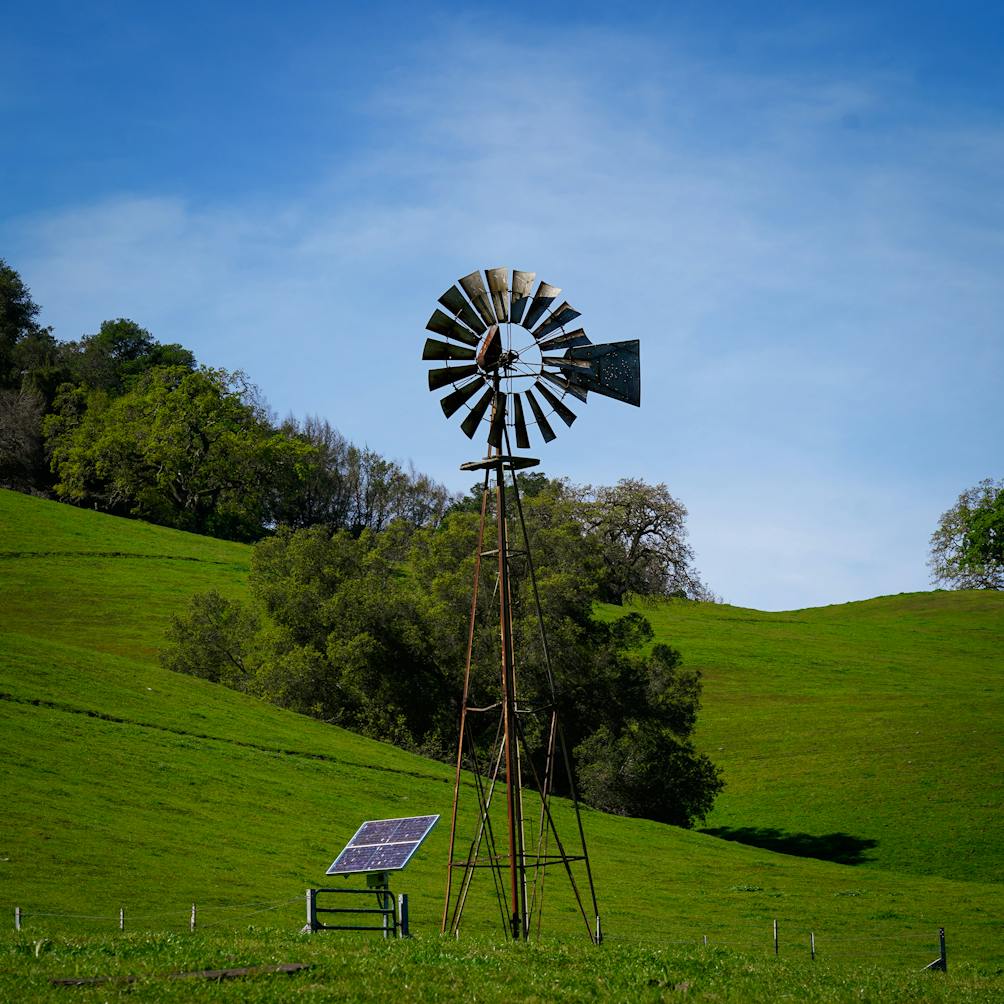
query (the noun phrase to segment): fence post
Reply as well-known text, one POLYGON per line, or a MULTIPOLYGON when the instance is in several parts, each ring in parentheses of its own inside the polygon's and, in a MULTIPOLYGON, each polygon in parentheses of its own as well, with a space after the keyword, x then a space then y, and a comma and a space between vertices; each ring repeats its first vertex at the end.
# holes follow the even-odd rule
POLYGON ((704 947, 707 947, 708 943, 708 939, 707 934, 703 935, 703 943, 704 947))
POLYGON ((190 931, 193 932, 196 930, 197 920, 197 908, 196 903, 193 902, 191 907, 190 924, 190 931))
POLYGON ((124 907, 120 907, 119 916, 119 928, 121 931, 125 931, 125 912, 124 907))
POLYGON ((15 929, 20 931, 22 926, 22 912, 19 906, 15 908, 15 929))
POLYGON ((815 961, 815 949, 814 932, 810 932, 810 949, 811 959, 815 961))
POLYGON ((410 936, 409 927, 408 898, 408 894, 402 892, 398 897, 399 923, 399 937, 406 938, 410 936))
POLYGON ((773 938, 775 956, 779 954, 778 931, 778 923, 777 919, 774 919, 773 924, 773 938))
POLYGON ((316 914, 316 889, 306 889, 306 901, 307 921, 306 930, 313 932, 318 930, 316 914))
POLYGON ((947 973, 947 957, 945 935, 945 931, 942 926, 939 930, 939 941, 940 951, 939 958, 935 960, 925 967, 925 970, 939 970, 947 973))

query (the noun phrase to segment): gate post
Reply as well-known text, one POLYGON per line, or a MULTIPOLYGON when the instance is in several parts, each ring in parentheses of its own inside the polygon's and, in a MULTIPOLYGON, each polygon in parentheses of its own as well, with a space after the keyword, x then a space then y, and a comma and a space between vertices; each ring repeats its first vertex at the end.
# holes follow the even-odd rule
POLYGON ((310 932, 314 932, 318 930, 316 913, 316 890, 308 888, 306 891, 306 905, 307 919, 306 930, 310 932))

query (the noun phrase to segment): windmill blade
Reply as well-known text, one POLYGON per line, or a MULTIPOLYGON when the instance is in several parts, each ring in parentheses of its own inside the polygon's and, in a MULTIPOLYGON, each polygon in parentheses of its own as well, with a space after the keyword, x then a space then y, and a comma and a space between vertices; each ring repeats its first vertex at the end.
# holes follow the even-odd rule
POLYGON ((479 372, 479 367, 475 364, 470 365, 436 368, 429 371, 428 381, 430 391, 438 390, 463 378, 475 375, 479 372))
POLYGON ((495 393, 493 387, 488 387, 484 394, 473 407, 460 426, 468 438, 473 438, 477 428, 491 403, 493 397, 495 393))
POLYGON ((522 323, 523 314, 530 300, 530 291, 536 273, 514 270, 512 280, 510 318, 513 323, 522 323))
POLYGON ((494 406, 488 438, 488 444, 501 452, 503 431, 505 427, 506 417, 506 400, 507 396, 504 392, 500 392, 495 397, 494 406))
POLYGON ((538 341, 554 331, 563 327, 582 314, 573 308, 565 301, 556 309, 549 319, 540 325, 532 334, 538 341))
POLYGON ((474 349, 438 341, 430 338, 426 340, 422 356, 422 360, 445 360, 450 359, 473 360, 477 357, 474 349))
POLYGON ((568 379, 563 376, 546 371, 542 371, 541 376, 557 386, 565 392, 570 393, 579 400, 583 402, 587 402, 587 389, 572 383, 568 379))
POLYGON ((577 417, 561 400, 542 383, 538 380, 534 386, 541 394, 567 426, 571 426, 577 417))
POLYGON ((517 447, 521 449, 530 449, 530 444, 529 437, 525 419, 522 402, 519 393, 513 394, 514 410, 514 422, 517 447))
POLYGON ((532 329, 543 313, 550 305, 561 291, 560 287, 554 287, 541 281, 534 296, 528 311, 522 323, 525 328, 532 329))
POLYGON ((527 389, 524 393, 529 403, 537 425, 540 430, 545 443, 548 443, 554 440, 556 436, 543 411, 533 394, 531 390, 527 389))
POLYGON ((486 382, 484 378, 480 376, 459 387, 450 394, 443 398, 440 404, 447 418, 451 416, 477 392, 486 382))
POLYGON ((501 267, 487 270, 486 274, 496 317, 501 324, 509 321, 509 315, 508 267, 501 267))
POLYGON ((556 348, 572 346, 573 345, 586 345, 591 344, 583 328, 579 328, 571 332, 561 334, 538 343, 538 346, 542 352, 549 351, 556 348))
POLYGON ((479 271, 475 271, 459 280, 460 284, 487 326, 497 323, 490 300, 479 271))
POLYGON ((567 371, 569 381, 596 393, 640 407, 640 356, 638 340, 571 347, 566 354, 571 361, 588 361, 591 369, 567 371))
POLYGON ((464 297, 460 290, 454 285, 437 300, 477 334, 483 333, 486 326, 464 297))
POLYGON ((479 336, 440 310, 436 309, 425 327, 431 331, 475 347, 479 344, 479 336))

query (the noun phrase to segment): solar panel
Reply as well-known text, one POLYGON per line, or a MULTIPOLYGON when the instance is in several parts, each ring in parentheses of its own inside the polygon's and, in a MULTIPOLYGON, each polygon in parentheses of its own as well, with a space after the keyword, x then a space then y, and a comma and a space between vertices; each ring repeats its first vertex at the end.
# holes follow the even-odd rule
POLYGON ((341 853, 327 870, 326 875, 395 871, 403 869, 440 817, 436 815, 367 821, 363 823, 341 853))

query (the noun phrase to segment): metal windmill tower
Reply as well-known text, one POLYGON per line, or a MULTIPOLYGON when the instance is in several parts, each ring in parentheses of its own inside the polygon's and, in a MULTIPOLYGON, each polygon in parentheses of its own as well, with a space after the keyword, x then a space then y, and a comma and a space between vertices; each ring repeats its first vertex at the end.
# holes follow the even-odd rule
POLYGON ((539 931, 545 870, 551 865, 564 868, 589 935, 598 944, 603 935, 570 759, 558 715, 546 635, 516 472, 538 465, 539 460, 512 452, 530 449, 529 429, 534 426, 545 444, 557 438, 550 420, 556 416, 569 427, 577 418, 568 401, 586 402, 589 391, 636 405, 640 403, 639 341, 592 344, 581 327, 571 328, 581 314, 565 301, 553 306, 562 290, 541 281, 531 295, 535 273, 496 268, 469 273, 440 297, 426 328, 445 339, 427 338, 421 358, 443 364, 428 371, 429 390, 453 389, 439 402, 448 419, 465 408, 461 429, 472 440, 481 428, 487 433, 486 457, 462 465, 463 470, 483 472, 482 502, 471 607, 450 834, 450 853, 441 930, 457 934, 472 881, 479 868, 492 871, 505 929, 513 940, 529 939, 535 915, 539 931), (523 558, 532 588, 549 693, 549 705, 531 708, 520 703, 513 615, 513 558, 523 558), (471 680, 482 558, 496 558, 501 672, 499 700, 486 707, 471 706, 471 680), (465 766, 473 773, 480 817, 466 854, 457 855, 461 773, 465 766), (551 798, 562 767, 575 812, 577 848, 562 840, 551 811, 551 798), (547 751, 542 771, 525 754, 524 720, 530 715, 546 716, 547 751), (498 714, 496 738, 487 752, 477 750, 471 715, 498 714), (527 841, 523 776, 531 778, 540 801, 535 840, 527 841), (498 850, 491 812, 493 796, 502 787, 506 806, 505 851, 498 850), (490 494, 494 493, 495 548, 484 549, 490 494), (510 494, 518 519, 523 548, 510 547, 510 494), (593 916, 591 920, 575 871, 583 865, 593 916))

